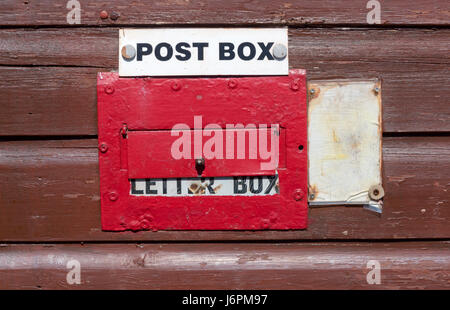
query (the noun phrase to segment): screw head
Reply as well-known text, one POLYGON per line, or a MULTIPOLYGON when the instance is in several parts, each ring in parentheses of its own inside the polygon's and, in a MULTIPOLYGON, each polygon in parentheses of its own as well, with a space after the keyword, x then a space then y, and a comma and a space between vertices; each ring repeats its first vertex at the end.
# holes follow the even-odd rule
POLYGON ((100 18, 102 19, 106 19, 108 18, 108 14, 107 11, 104 10, 100 12, 100 18))
POLYGON ((120 13, 116 12, 112 12, 110 16, 111 21, 112 20, 116 20, 120 17, 120 13))
POLYGON ((285 59, 287 56, 287 49, 285 45, 281 44, 276 44, 273 48, 273 55, 275 59, 280 61, 285 59))
POLYGON ((136 52, 135 48, 131 45, 126 45, 122 47, 121 52, 122 58, 126 61, 131 61, 135 58, 136 54, 136 52))
POLYGON ((173 82, 171 88, 173 89, 171 90, 177 91, 181 89, 181 84, 178 82, 173 82))
POLYGON ((109 94, 113 94, 114 92, 114 87, 109 85, 110 86, 106 86, 104 90, 105 90, 105 93, 109 94))
POLYGON ((108 148, 108 145, 105 143, 101 143, 99 147, 99 150, 103 153, 107 152, 108 148))
POLYGON ((112 190, 109 194, 109 198, 111 201, 115 201, 117 200, 119 195, 118 194, 117 192, 113 191, 112 190))
POLYGON ((369 188, 369 197, 374 200, 379 200, 384 197, 384 191, 383 187, 379 184, 375 185, 374 185, 369 188))
POLYGON ((299 89, 299 84, 297 80, 293 80, 290 85, 290 88, 294 91, 298 91, 299 89))
POLYGON ((229 88, 232 88, 233 89, 237 87, 237 81, 233 79, 231 80, 229 80, 228 83, 229 88))
POLYGON ((315 94, 315 89, 310 89, 310 94, 313 95, 315 94))
POLYGON ((294 200, 298 201, 302 200, 304 196, 304 192, 300 189, 296 189, 294 192, 294 196, 293 194, 294 200))

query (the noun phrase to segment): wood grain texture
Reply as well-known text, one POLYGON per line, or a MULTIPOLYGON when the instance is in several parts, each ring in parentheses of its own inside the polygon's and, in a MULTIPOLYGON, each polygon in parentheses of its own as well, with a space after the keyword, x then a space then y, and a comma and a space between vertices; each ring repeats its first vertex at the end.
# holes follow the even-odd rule
MULTIPOLYGON (((290 68, 306 68, 309 79, 367 78, 380 77, 383 81, 383 120, 385 132, 411 132, 450 131, 450 105, 448 101, 450 90, 442 85, 450 84, 450 74, 448 50, 450 46, 450 30, 422 30, 410 29, 394 30, 298 29, 290 31, 290 68)), ((0 104, 4 107, 0 112, 0 134, 16 136, 23 135, 93 135, 97 134, 96 105, 96 71, 108 71, 117 67, 118 29, 84 29, 0 30, 0 51, 3 56, 0 63, 8 66, 0 68, 0 104)))
POLYGON ((403 239, 426 238, 450 238, 450 228, 448 221, 450 214, 450 177, 447 170, 450 165, 450 137, 404 137, 384 138, 383 153, 385 199, 384 210, 381 216, 360 207, 311 207, 309 211, 309 225, 307 230, 297 231, 185 231, 131 232, 117 233, 101 231, 100 219, 99 184, 97 140, 21 141, 0 143, 0 241, 18 241, 49 242, 53 241, 164 240, 312 240, 339 239, 403 239))
MULTIPOLYGON (((200 24, 208 25, 215 24, 230 24, 305 25, 333 25, 337 24, 358 25, 367 25, 367 13, 372 10, 366 8, 367 1, 350 0, 318 1, 297 0, 291 1, 272 1, 268 0, 254 1, 231 0, 227 1, 215 0, 204 1, 194 0, 187 1, 181 0, 159 1, 136 1, 132 3, 123 0, 111 1, 103 0, 99 1, 81 1, 81 25, 109 25, 113 24, 128 25, 200 24), (102 20, 99 13, 103 10, 119 13, 120 17, 115 21, 109 19, 102 20)), ((0 15, 0 25, 14 26, 23 25, 29 26, 52 25, 68 25, 66 17, 69 11, 66 7, 67 1, 55 1, 49 0, 29 1, 3 0, 0 15)), ((387 2, 381 1, 381 24, 386 25, 448 25, 449 5, 447 0, 430 0, 411 3, 403 0, 396 0, 387 2)))
POLYGON ((0 249, 0 289, 203 289, 394 289, 450 289, 450 242, 395 242, 393 243, 357 243, 253 244, 123 244, 109 245, 105 244, 65 245, 3 245, 0 249), (368 285, 366 278, 368 272, 367 263, 371 260, 378 260, 381 268, 381 285, 368 285), (81 268, 81 285, 69 285, 66 281, 67 273, 71 270, 66 267, 69 260, 78 260, 81 268))

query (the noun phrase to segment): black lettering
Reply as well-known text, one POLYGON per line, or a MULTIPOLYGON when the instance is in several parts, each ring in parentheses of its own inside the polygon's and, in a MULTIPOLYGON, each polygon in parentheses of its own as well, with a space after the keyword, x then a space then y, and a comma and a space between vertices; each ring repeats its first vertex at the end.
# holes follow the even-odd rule
POLYGON ((157 190, 155 190, 151 189, 151 186, 155 186, 156 184, 156 182, 149 179, 147 179, 145 180, 146 188, 146 194, 149 195, 156 195, 158 193, 157 190))
POLYGON ((131 193, 134 195, 140 195, 144 194, 144 191, 142 190, 137 190, 136 187, 136 180, 132 179, 131 182, 131 193))
POLYGON ((274 58, 270 52, 270 48, 273 46, 274 42, 270 42, 266 45, 265 46, 263 42, 258 42, 258 46, 259 45, 261 49, 261 53, 258 58, 258 60, 264 60, 264 59, 266 56, 268 60, 274 60, 274 58))
POLYGON ((232 43, 219 43, 219 60, 230 60, 234 59, 235 55, 234 51, 234 44, 232 43), (227 55, 224 54, 229 54, 227 55))
POLYGON ((188 48, 191 46, 187 43, 185 42, 181 42, 176 45, 176 51, 179 53, 183 54, 185 56, 178 55, 174 56, 179 60, 182 61, 186 61, 190 59, 191 57, 191 52, 184 48, 188 48))
POLYGON ((163 194, 167 194, 167 179, 162 179, 163 185, 163 194))
POLYGON ((262 192, 263 187, 263 183, 262 178, 263 177, 260 176, 256 177, 258 180, 258 186, 256 190, 254 187, 254 183, 255 177, 251 177, 250 180, 250 192, 254 194, 258 194, 262 192))
POLYGON ((252 43, 248 42, 244 42, 240 44, 238 48, 238 55, 241 59, 246 61, 250 60, 254 58, 256 54, 256 49, 254 45, 252 43), (251 50, 250 51, 249 55, 245 56, 244 52, 244 48, 247 47, 251 50))
POLYGON ((181 194, 182 193, 181 184, 181 178, 177 178, 177 194, 181 194))
MULTIPOLYGON (((209 182, 207 186, 206 186, 210 194, 215 194, 215 192, 213 188, 212 189, 212 185, 214 185, 214 178, 208 178, 209 180, 209 182)), ((201 182, 204 183, 206 179, 207 178, 201 178, 201 182)))
POLYGON ((159 43, 155 48, 155 55, 157 59, 161 61, 165 61, 170 60, 173 54, 173 50, 170 44, 169 44, 165 42, 161 42, 163 43, 159 43), (162 48, 166 48, 167 52, 166 56, 162 56, 161 54, 161 50, 162 48))
POLYGON ((192 45, 197 48, 198 56, 198 60, 204 60, 204 48, 209 46, 209 43, 199 42, 194 42, 192 45))
POLYGON ((246 177, 234 177, 234 194, 244 194, 247 192, 246 177))
MULTIPOLYGON (((265 194, 269 194, 274 186, 275 186, 278 179, 278 175, 274 175, 276 176, 268 176, 268 178, 270 182, 264 193, 265 194)), ((278 191, 277 192, 278 194, 278 191)))
POLYGON ((137 43, 137 61, 142 61, 143 56, 146 55, 150 55, 152 52, 152 47, 150 44, 146 43, 137 43))

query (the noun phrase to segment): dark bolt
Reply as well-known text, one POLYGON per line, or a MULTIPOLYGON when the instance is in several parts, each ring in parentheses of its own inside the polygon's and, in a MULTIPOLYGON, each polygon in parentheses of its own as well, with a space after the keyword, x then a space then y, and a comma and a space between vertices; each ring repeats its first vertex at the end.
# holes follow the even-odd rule
POLYGON ((106 86, 105 88, 105 92, 108 94, 113 94, 114 92, 114 87, 112 86, 106 86))
POLYGON ((103 153, 107 152, 108 148, 107 144, 105 143, 101 143, 99 147, 100 151, 103 153))
POLYGON ((107 11, 104 10, 100 12, 100 18, 103 19, 109 18, 108 17, 108 15, 107 11))
POLYGON ((112 12, 110 16, 110 19, 115 21, 116 20, 120 17, 120 13, 116 12, 112 12))
POLYGON ((203 158, 199 159, 196 159, 195 162, 195 167, 197 171, 198 175, 201 175, 203 172, 205 168, 205 159, 203 158))

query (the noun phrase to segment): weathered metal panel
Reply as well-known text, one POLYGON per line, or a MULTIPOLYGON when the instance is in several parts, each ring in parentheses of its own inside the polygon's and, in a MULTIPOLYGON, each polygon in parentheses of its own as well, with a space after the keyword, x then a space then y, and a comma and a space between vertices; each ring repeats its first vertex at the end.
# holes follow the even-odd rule
POLYGON ((382 166, 381 145, 382 132, 381 109, 381 86, 379 80, 341 80, 339 81, 313 81, 308 85, 310 99, 308 109, 308 115, 309 185, 309 204, 363 204, 376 205, 383 195, 383 190, 381 186, 381 170, 382 166))

